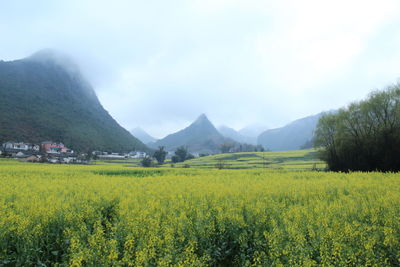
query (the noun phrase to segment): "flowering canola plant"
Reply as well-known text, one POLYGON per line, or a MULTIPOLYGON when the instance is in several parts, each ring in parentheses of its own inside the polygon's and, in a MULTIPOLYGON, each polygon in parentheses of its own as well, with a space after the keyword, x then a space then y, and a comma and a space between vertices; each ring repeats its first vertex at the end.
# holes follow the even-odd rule
POLYGON ((0 265, 21 266, 43 265, 66 266, 361 266, 400 266, 400 174, 388 173, 341 173, 252 170, 147 169, 112 166, 87 166, 53 165, 18 163, 20 164, 0 164, 0 265))

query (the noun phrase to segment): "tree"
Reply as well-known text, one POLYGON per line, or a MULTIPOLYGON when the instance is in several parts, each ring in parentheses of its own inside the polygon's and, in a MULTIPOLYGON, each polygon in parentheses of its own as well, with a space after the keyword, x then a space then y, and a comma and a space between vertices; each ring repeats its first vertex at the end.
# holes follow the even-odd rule
POLYGON ((144 167, 151 167, 153 163, 153 162, 151 158, 152 157, 146 156, 141 160, 141 165, 144 167))
POLYGON ((319 157, 326 161, 330 170, 337 171, 347 171, 351 170, 368 171, 380 170, 383 171, 400 171, 400 84, 392 86, 383 91, 378 91, 371 93, 367 99, 363 101, 353 103, 334 114, 326 114, 320 118, 315 133, 315 147, 320 148, 319 157))
POLYGON ((154 152, 153 156, 157 161, 160 165, 164 163, 167 153, 164 149, 164 146, 161 146, 154 152))
POLYGON ((0 155, 3 157, 8 157, 9 155, 5 148, 1 149, 3 150, 0 149, 0 155))
POLYGON ((181 146, 177 148, 175 152, 174 151, 176 158, 174 159, 179 160, 175 162, 184 162, 187 158, 188 152, 186 147, 185 146, 181 146))
POLYGON ((265 150, 263 146, 261 145, 257 145, 256 148, 256 153, 257 151, 260 152, 264 152, 265 150))
POLYGON ((171 157, 171 161, 174 163, 182 162, 180 160, 180 157, 176 155, 175 155, 171 157))
POLYGON ((175 155, 171 157, 172 162, 176 163, 179 162, 183 162, 186 160, 193 159, 194 157, 194 155, 190 154, 185 146, 179 146, 174 153, 175 155))
POLYGON ((218 161, 215 165, 216 168, 218 169, 222 169, 226 168, 226 164, 221 159, 219 160, 218 161))
POLYGON ((194 159, 195 157, 193 154, 189 153, 188 153, 186 157, 186 160, 194 159))
POLYGON ((87 161, 91 161, 91 159, 92 159, 94 155, 92 150, 89 149, 85 154, 86 155, 85 158, 87 161))
POLYGON ((221 145, 219 146, 221 147, 219 147, 221 151, 221 153, 229 153, 230 151, 234 146, 234 144, 230 143, 225 143, 221 145))

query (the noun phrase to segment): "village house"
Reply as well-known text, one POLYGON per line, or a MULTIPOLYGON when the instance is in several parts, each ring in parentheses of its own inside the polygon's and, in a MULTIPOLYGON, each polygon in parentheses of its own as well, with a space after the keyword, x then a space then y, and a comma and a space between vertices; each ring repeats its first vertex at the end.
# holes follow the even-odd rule
POLYGON ((67 148, 64 144, 60 143, 57 143, 49 141, 44 141, 46 142, 42 142, 41 147, 42 145, 42 150, 46 153, 52 154, 67 153, 73 153, 73 151, 67 148))
POLYGON ((30 151, 37 152, 40 150, 40 146, 36 144, 25 143, 21 142, 6 142, 2 144, 3 149, 8 152, 30 151))
POLYGON ((5 142, 0 146, 0 150, 2 157, 4 153, 4 155, 19 159, 20 161, 31 162, 38 162, 61 163, 78 163, 76 156, 73 151, 67 148, 64 144, 47 141, 40 144, 42 145, 19 142, 5 142), (42 148, 42 151, 39 149, 42 148))
POLYGON ((129 153, 129 157, 134 159, 138 159, 145 158, 147 154, 145 153, 147 152, 137 151, 133 151, 129 153))

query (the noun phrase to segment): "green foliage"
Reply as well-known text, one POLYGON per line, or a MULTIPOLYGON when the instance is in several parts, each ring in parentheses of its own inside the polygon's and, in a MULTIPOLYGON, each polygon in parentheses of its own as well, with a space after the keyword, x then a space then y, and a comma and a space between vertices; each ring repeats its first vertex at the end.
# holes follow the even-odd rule
POLYGON ((223 153, 229 153, 232 148, 234 147, 234 143, 225 143, 221 144, 219 148, 220 148, 222 154, 223 153))
POLYGON ((179 160, 181 160, 180 157, 176 156, 178 155, 174 155, 171 157, 171 161, 174 163, 182 162, 179 160))
POLYGON ((376 170, 387 171, 400 171, 400 85, 396 85, 388 88, 384 91, 373 92, 367 100, 354 103, 334 114, 327 114, 322 117, 319 122, 316 130, 315 145, 322 148, 320 153, 320 157, 327 162, 330 169, 334 171, 347 171, 351 170, 372 171, 376 170))
POLYGON ((264 152, 265 150, 263 146, 261 145, 256 145, 244 143, 236 143, 231 145, 233 146, 227 151, 221 153, 236 152, 264 152))
MULTIPOLYGON (((323 170, 327 167, 325 163, 317 158, 317 151, 309 149, 311 150, 286 151, 272 152, 252 152, 230 153, 207 156, 196 158, 186 162, 194 168, 218 168, 218 164, 221 160, 224 169, 251 169, 255 168, 270 169, 281 169, 291 171, 297 171, 312 170, 314 168, 319 170, 323 170)), ((176 163, 177 168, 182 165, 182 163, 176 163)))
POLYGON ((47 141, 63 142, 66 146, 78 151, 96 150, 115 151, 148 150, 145 146, 117 123, 100 104, 93 89, 83 78, 77 70, 70 71, 51 61, 42 62, 28 58, 10 62, 0 62, 0 142, 11 141, 20 141, 36 143, 47 141))
POLYGON ((153 164, 152 158, 148 156, 145 156, 141 161, 141 165, 144 167, 151 167, 153 164))
POLYGON ((153 157, 157 160, 158 164, 163 164, 165 160, 167 153, 164 149, 164 146, 161 146, 154 152, 153 157))
POLYGON ((41 164, 30 164, 1 159, 0 164, 0 266, 349 266, 400 266, 400 194, 400 173, 363 173, 299 172, 253 170, 207 170, 175 168, 170 170, 97 165, 87 166, 57 166, 41 164))
POLYGON ((218 161, 215 166, 217 169, 222 169, 226 168, 226 165, 223 160, 218 160, 218 161))
POLYGON ((173 158, 172 160, 174 163, 179 162, 185 162, 183 161, 187 160, 189 154, 186 147, 185 146, 182 146, 178 147, 174 153, 176 154, 171 158, 173 158))

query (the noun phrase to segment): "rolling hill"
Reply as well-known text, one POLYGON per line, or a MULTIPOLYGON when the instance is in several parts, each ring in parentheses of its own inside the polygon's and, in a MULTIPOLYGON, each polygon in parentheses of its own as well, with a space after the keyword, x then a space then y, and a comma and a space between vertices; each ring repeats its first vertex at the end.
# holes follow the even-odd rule
POLYGON ((67 56, 51 50, 43 50, 27 58, 8 62, 0 61, 0 142, 8 141, 39 142, 47 140, 62 142, 71 148, 82 151, 95 149, 112 151, 143 150, 149 150, 146 146, 117 123, 101 105, 92 87, 84 78, 77 67, 67 56))

